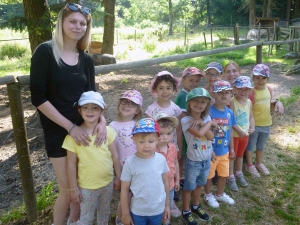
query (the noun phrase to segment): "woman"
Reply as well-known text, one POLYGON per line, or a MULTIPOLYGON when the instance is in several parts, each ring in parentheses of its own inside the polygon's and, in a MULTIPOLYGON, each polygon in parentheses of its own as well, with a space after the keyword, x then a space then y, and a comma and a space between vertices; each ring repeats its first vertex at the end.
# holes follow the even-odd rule
MULTIPOLYGON (((70 203, 70 196, 68 178, 67 173, 66 150, 61 147, 64 139, 67 134, 71 135, 78 145, 89 145, 90 140, 86 132, 78 126, 83 122, 81 117, 77 110, 76 104, 83 92, 91 90, 95 90, 95 77, 94 64, 92 58, 84 51, 89 45, 91 38, 92 19, 90 13, 90 9, 74 3, 67 3, 65 7, 61 10, 59 14, 53 39, 38 46, 33 55, 31 60, 30 77, 30 85, 32 104, 37 107, 44 132, 45 140, 45 146, 47 153, 54 168, 59 187, 59 194, 54 206, 54 225, 63 225, 70 203)), ((106 122, 103 115, 101 121, 95 129, 93 134, 98 133, 95 144, 99 145, 106 140, 106 130, 106 122)), ((78 220, 79 205, 71 205, 70 223, 78 220)))

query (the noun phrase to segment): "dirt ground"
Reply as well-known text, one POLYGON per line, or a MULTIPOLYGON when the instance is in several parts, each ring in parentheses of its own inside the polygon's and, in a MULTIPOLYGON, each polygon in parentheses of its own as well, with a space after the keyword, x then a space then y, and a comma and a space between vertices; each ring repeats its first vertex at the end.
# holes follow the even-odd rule
MULTIPOLYGON (((0 153, 0 215, 13 206, 19 206, 23 196, 15 144, 14 143, 14 138, 7 94, 6 86, 0 86, 0 144, 1 148, 0 153)), ((182 69, 178 68, 166 68, 162 66, 150 66, 124 71, 119 71, 112 73, 99 76, 96 79, 99 84, 99 89, 108 105, 106 113, 106 119, 108 123, 115 119, 117 110, 116 108, 118 99, 123 92, 129 89, 135 89, 141 92, 144 99, 143 109, 145 110, 155 99, 153 98, 148 90, 150 80, 158 71, 167 70, 177 77, 181 77, 182 69)), ((43 134, 41 128, 28 125, 27 130, 28 140, 30 152, 35 188, 37 193, 51 181, 55 181, 55 175, 51 164, 45 153, 43 134)), ((269 64, 271 72, 271 77, 269 83, 273 90, 273 98, 285 97, 289 96, 291 88, 300 85, 300 76, 285 76, 281 70, 284 67, 280 64, 269 64)), ((35 108, 30 104, 30 93, 28 87, 24 87, 22 91, 22 96, 25 121, 35 112, 35 108)), ((52 210, 49 208, 40 213, 38 222, 33 224, 52 224, 52 210)), ((118 193, 116 193, 111 206, 112 219, 115 215, 116 205, 118 198, 118 193)), ((242 75, 250 75, 254 65, 250 65, 242 68, 242 75)), ((9 224, 28 224, 25 219, 21 221, 16 221, 9 224)), ((201 86, 205 86, 205 80, 201 79, 201 86)), ((57 192, 56 185, 53 192, 57 192)), ((175 224, 182 224, 180 222, 175 224)))

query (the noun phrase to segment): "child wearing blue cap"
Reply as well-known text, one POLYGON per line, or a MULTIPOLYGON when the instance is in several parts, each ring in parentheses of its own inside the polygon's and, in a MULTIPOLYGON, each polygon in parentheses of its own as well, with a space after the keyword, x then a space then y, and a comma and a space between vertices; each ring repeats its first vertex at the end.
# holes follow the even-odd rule
POLYGON ((219 207, 219 202, 224 202, 230 205, 232 205, 236 202, 224 192, 224 189, 226 184, 226 180, 229 175, 229 158, 234 158, 233 136, 231 131, 233 127, 236 123, 233 111, 226 106, 231 97, 232 93, 232 88, 229 82, 221 80, 214 84, 214 94, 215 102, 210 108, 210 115, 212 120, 217 123, 217 129, 214 130, 213 148, 212 159, 210 166, 210 171, 207 182, 205 186, 205 193, 204 200, 210 207, 215 208, 219 207), (218 174, 217 190, 214 196, 211 192, 212 179, 215 175, 216 170, 218 174))
POLYGON ((113 193, 113 186, 115 190, 120 189, 121 181, 120 183, 121 168, 118 155, 114 141, 116 136, 116 133, 113 128, 107 126, 107 141, 100 146, 96 146, 94 143, 96 136, 92 136, 93 130, 97 126, 105 108, 105 103, 101 94, 93 91, 89 91, 82 94, 78 102, 79 106, 78 110, 84 121, 79 127, 85 131, 86 131, 93 143, 88 146, 78 145, 70 135, 66 136, 62 147, 67 150, 67 168, 71 199, 75 203, 80 204, 80 220, 75 224, 93 224, 95 211, 97 210, 97 224, 108 224, 110 211, 110 204, 113 193), (114 180, 114 170, 116 175, 114 180))
POLYGON ((127 158, 123 167, 121 178, 121 195, 122 223, 125 225, 137 224, 138 225, 152 225, 161 224, 163 218, 166 219, 170 218, 169 181, 168 183, 167 173, 169 170, 166 160, 162 154, 155 152, 160 133, 159 126, 156 121, 151 118, 144 118, 136 122, 132 133, 133 137, 132 138, 137 147, 137 152, 133 155, 127 158), (131 201, 129 201, 128 194, 130 190, 133 195, 131 201))

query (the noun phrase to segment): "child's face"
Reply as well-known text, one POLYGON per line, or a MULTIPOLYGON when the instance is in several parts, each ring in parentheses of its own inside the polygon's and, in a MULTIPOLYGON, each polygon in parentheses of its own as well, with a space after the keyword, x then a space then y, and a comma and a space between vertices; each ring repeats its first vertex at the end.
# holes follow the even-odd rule
POLYGON ((241 75, 239 71, 237 69, 233 64, 229 64, 226 68, 224 72, 225 79, 231 84, 232 87, 237 77, 239 77, 241 75))
POLYGON ((265 87, 267 83, 268 79, 266 77, 262 76, 253 76, 253 81, 255 89, 260 90, 266 89, 265 88, 265 87))
POLYGON ((158 137, 157 133, 137 133, 139 134, 134 134, 132 138, 137 147, 136 157, 137 156, 141 158, 149 158, 153 157, 154 153, 156 150, 156 146, 158 142, 158 137))
POLYGON ((232 95, 232 91, 230 90, 222 90, 224 91, 214 93, 215 100, 215 104, 216 103, 220 105, 224 105, 225 106, 228 102, 230 99, 232 95))
POLYGON ((251 89, 249 88, 234 88, 235 93, 234 91, 235 95, 236 93, 236 97, 243 99, 247 99, 248 97, 248 95, 251 89))
POLYGON ((160 125, 160 135, 158 143, 158 146, 161 147, 165 146, 169 143, 171 142, 172 138, 173 131, 173 127, 171 126, 165 127, 161 127, 160 125))
POLYGON ((173 84, 171 82, 161 81, 163 82, 159 83, 156 89, 156 92, 159 99, 164 100, 170 100, 172 98, 174 91, 173 84))
POLYGON ((221 80, 221 73, 220 73, 215 69, 211 68, 209 69, 205 72, 205 76, 207 81, 210 86, 213 86, 214 83, 220 80, 221 80))
POLYGON ((130 119, 134 118, 134 117, 139 111, 140 110, 137 104, 128 99, 121 99, 120 102, 118 110, 122 116, 122 118, 126 118, 130 119))
POLYGON ((203 97, 197 97, 192 99, 191 98, 189 105, 190 108, 192 113, 200 113, 200 114, 205 111, 206 108, 209 103, 209 100, 207 98, 203 97))
POLYGON ((102 112, 102 108, 97 105, 92 103, 89 103, 82 106, 78 109, 82 117, 86 124, 87 123, 98 123, 99 121, 100 116, 102 112))
POLYGON ((181 82, 182 83, 185 90, 189 92, 190 91, 195 88, 200 86, 200 82, 201 76, 199 75, 187 75, 189 76, 185 76, 181 82))

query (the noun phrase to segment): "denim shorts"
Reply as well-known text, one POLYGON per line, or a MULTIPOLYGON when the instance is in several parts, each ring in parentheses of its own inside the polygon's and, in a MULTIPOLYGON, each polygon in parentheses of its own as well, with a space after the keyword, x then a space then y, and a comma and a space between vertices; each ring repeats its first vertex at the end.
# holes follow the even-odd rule
POLYGON ((163 222, 162 221, 163 214, 161 214, 153 216, 140 216, 136 215, 131 212, 130 213, 134 224, 139 225, 159 225, 163 222))
POLYGON ((191 191, 192 191, 198 186, 204 186, 207 182, 208 175, 210 170, 210 163, 211 159, 202 161, 193 161, 186 158, 185 161, 185 167, 184 176, 185 174, 184 190, 191 191))
POLYGON ((255 149, 259 151, 263 151, 264 149, 270 134, 270 126, 255 126, 255 130, 249 137, 248 146, 247 144, 246 150, 250 152, 253 152, 255 149))

